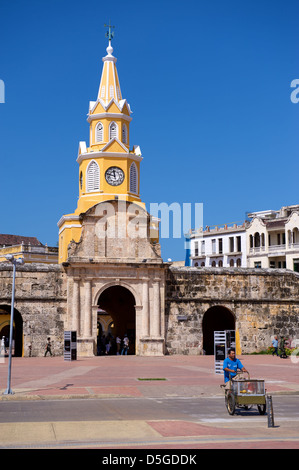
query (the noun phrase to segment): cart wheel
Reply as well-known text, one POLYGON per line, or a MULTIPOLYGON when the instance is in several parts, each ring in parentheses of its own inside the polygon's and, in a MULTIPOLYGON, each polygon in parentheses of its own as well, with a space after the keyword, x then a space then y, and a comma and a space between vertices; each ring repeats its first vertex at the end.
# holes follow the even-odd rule
POLYGON ((259 415, 265 415, 266 411, 266 404, 262 404, 264 405, 257 405, 259 413, 261 414, 259 415))
POLYGON ((232 393, 229 392, 226 396, 226 404, 227 410, 230 415, 234 415, 235 411, 235 399, 232 393))

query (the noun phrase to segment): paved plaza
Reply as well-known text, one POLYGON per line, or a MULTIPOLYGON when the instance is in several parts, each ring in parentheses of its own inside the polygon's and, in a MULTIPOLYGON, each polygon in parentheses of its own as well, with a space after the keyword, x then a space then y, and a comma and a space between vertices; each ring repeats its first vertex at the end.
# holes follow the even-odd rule
MULTIPOLYGON (((175 356, 155 357, 117 356, 82 358, 68 363, 61 357, 46 357, 36 358, 12 358, 12 395, 5 395, 8 365, 8 359, 0 367, 0 380, 1 386, 0 411, 7 401, 17 404, 21 401, 86 399, 133 398, 163 399, 213 397, 220 397, 224 395, 220 386, 223 382, 223 376, 214 373, 214 356, 175 356)), ((121 419, 106 421, 79 422, 75 421, 63 422, 23 422, 21 415, 17 423, 2 422, 0 412, 1 446, 36 445, 55 446, 62 442, 75 446, 83 439, 90 440, 98 447, 122 447, 171 448, 226 447, 230 445, 248 448, 258 446, 282 448, 294 447, 299 448, 299 420, 291 420, 273 428, 268 428, 266 415, 255 420, 227 416, 227 419, 216 423, 208 422, 182 420, 178 423, 171 419, 154 420, 141 418, 137 420, 121 419)), ((249 371, 252 378, 264 379, 267 393, 273 396, 288 395, 299 396, 299 365, 292 360, 262 355, 248 355, 239 357, 249 371)))

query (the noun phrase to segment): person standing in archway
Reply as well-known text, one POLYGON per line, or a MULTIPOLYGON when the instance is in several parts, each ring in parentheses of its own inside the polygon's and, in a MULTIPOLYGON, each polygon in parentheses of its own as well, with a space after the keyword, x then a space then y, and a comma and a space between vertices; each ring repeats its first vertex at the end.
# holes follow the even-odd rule
POLYGON ((228 352, 228 357, 224 360, 223 364, 224 378, 225 386, 229 383, 230 379, 236 376, 237 372, 238 369, 244 372, 248 373, 248 372, 243 365, 240 360, 236 358, 235 351, 233 348, 230 348, 228 352))
POLYGON ((127 355, 129 347, 129 339, 127 335, 125 334, 123 341, 123 347, 121 353, 122 356, 123 354, 127 355))
POLYGON ((121 341, 122 343, 121 337, 118 335, 117 334, 116 341, 117 351, 117 355, 120 355, 121 345, 121 341))

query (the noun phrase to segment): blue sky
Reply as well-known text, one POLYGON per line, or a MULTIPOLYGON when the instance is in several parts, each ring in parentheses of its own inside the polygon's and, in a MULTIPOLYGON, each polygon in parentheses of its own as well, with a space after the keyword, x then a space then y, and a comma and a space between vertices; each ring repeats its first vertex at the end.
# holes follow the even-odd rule
MULTIPOLYGON (((141 197, 148 207, 152 203, 203 203, 203 225, 211 225, 243 221, 246 212, 279 208, 284 205, 299 203, 298 185, 299 105, 291 102, 291 80, 299 79, 298 40, 299 2, 294 0, 200 1, 154 0, 150 2, 114 0, 115 2, 63 0, 0 0, 0 78, 5 84, 5 104, 0 104, 1 178, 0 192, 1 208, 1 233, 35 236, 42 242, 55 247, 58 239, 57 222, 63 214, 72 213, 77 206, 78 188, 78 166, 76 162, 79 141, 89 139, 87 116, 89 102, 96 99, 107 42, 104 25, 110 19, 115 28, 114 48, 123 96, 130 103, 133 114, 130 139, 132 145, 140 145, 143 156, 141 179, 141 197)), ((184 237, 161 240, 163 259, 184 260, 184 237)))

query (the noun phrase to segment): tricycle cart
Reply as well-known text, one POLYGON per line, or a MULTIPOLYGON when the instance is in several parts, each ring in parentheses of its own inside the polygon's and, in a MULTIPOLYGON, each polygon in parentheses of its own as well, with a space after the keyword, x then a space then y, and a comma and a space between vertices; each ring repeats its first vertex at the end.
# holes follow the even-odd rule
POLYGON ((235 377, 231 378, 227 384, 222 386, 225 392, 225 402, 228 413, 232 416, 235 412, 236 408, 242 408, 246 410, 251 409, 253 405, 257 405, 258 411, 263 416, 266 412, 266 404, 265 385, 264 380, 256 379, 251 379, 248 372, 248 378, 244 378, 243 371, 242 374, 238 373, 235 377))

